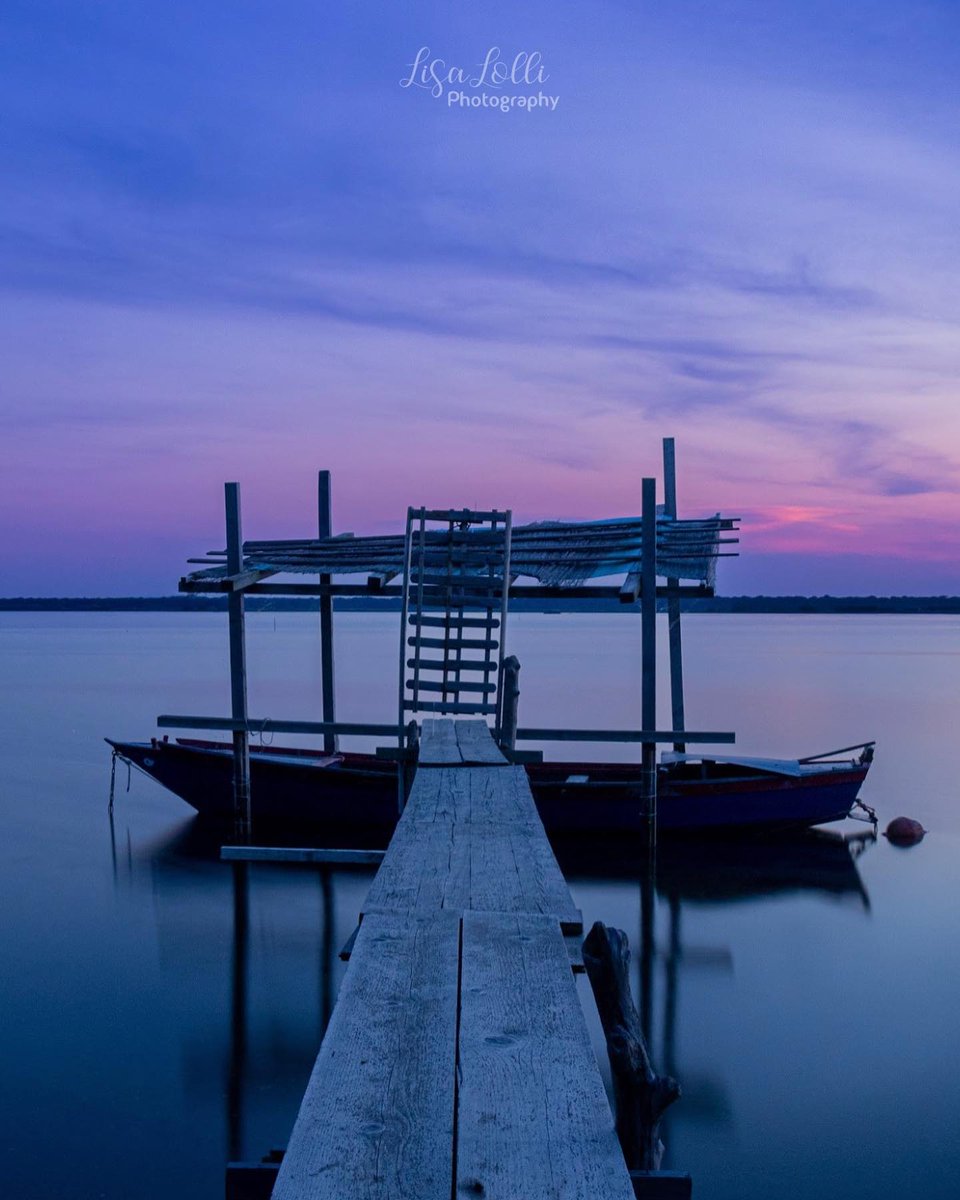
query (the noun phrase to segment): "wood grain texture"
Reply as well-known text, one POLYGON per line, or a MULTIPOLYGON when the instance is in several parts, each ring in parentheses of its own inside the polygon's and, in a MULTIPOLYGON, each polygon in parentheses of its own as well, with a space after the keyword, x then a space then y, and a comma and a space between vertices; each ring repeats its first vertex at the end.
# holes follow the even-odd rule
POLYGON ((386 1200, 450 1200, 454 1128, 454 1094, 459 943, 459 918, 437 913, 429 923, 412 922, 404 916, 372 916, 361 926, 339 997, 299 1113, 273 1194, 275 1200, 386 1200))
POLYGON ((480 767, 468 769, 443 768, 417 772, 402 820, 410 822, 434 821, 441 820, 464 824, 491 823, 542 827, 523 767, 480 767))
POLYGON ((506 760, 494 741, 489 728, 484 721, 474 721, 458 720, 454 724, 462 761, 466 763, 505 764, 506 760))
POLYGON ((406 807, 363 906, 362 915, 374 912, 414 913, 421 919, 441 909, 533 913, 553 916, 564 933, 582 932, 582 921, 539 820, 523 768, 505 767, 434 769, 418 772, 406 807))
POLYGON ((458 764, 461 759, 453 721, 440 719, 427 718, 423 720, 421 725, 419 759, 420 765, 447 764, 458 764))
POLYGON ((679 1085, 671 1077, 658 1075, 651 1062, 643 1030, 643 1023, 635 1005, 630 984, 630 952, 626 933, 596 921, 583 944, 583 960, 596 1000, 598 1012, 607 1042, 617 1113, 616 1130, 627 1163, 633 1169, 649 1171, 659 1169, 663 1148, 660 1138, 660 1123, 664 1112, 681 1095, 679 1085))
POLYGON ((487 1200, 581 1200, 633 1200, 633 1187, 616 1139, 613 1123, 572 978, 568 953, 554 920, 524 915, 465 913, 463 920, 456 1197, 482 1196, 487 1200))
MULTIPOLYGON (((427 718, 422 723, 419 757, 419 766, 485 765, 506 764, 506 760, 494 741, 489 728, 484 720, 456 720, 427 718)), ((452 694, 458 689, 469 690, 466 683, 451 682, 448 687, 452 694)), ((483 663, 471 662, 464 665, 473 670, 483 669, 483 663)), ((478 686, 490 690, 495 690, 495 684, 483 684, 478 686)), ((421 680, 421 688, 429 690, 421 680)))

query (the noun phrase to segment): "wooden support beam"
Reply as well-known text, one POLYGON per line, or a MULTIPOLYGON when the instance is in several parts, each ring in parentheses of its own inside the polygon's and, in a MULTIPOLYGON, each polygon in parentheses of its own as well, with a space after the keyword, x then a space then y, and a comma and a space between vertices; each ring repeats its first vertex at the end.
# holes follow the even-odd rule
POLYGON ((596 1001, 607 1044, 615 1095, 617 1132, 627 1165, 631 1170, 652 1171, 659 1169, 663 1148, 660 1138, 660 1123, 663 1113, 681 1094, 679 1085, 672 1078, 657 1075, 651 1063, 629 983, 629 943, 623 932, 596 922, 583 943, 583 959, 596 1001))
MULTIPOLYGON (((641 610, 642 641, 641 718, 644 729, 654 729, 656 725, 656 534, 656 480, 645 477, 642 481, 642 541, 641 610)), ((651 836, 655 836, 656 811, 656 752, 653 744, 645 740, 643 744, 641 790, 645 816, 649 823, 651 836)))
POLYGON ((392 724, 337 722, 333 723, 263 719, 164 714, 157 718, 157 727, 164 728, 210 730, 255 733, 292 733, 310 735, 321 735, 331 731, 339 734, 359 736, 394 737, 398 735, 398 725, 392 724))
MULTIPOLYGON (((645 730, 553 729, 530 727, 522 727, 517 729, 516 740, 634 743, 667 743, 676 740, 679 731, 645 730)), ((684 736, 687 742, 705 744, 733 744, 736 739, 735 733, 719 731, 685 731, 684 736)))
MULTIPOLYGON (((322 718, 325 723, 335 722, 335 693, 333 627, 333 603, 329 588, 333 578, 328 574, 320 574, 319 585, 327 589, 320 599, 321 668, 322 676, 322 718)), ((318 473, 318 535, 321 540, 332 536, 332 504, 330 471, 324 470, 318 473)), ((328 753, 333 753, 338 749, 336 732, 324 733, 324 750, 328 753)))
POLYGON ((637 571, 632 571, 627 574, 619 592, 619 598, 622 603, 635 603, 639 596, 641 588, 641 572, 637 571))
POLYGON ((266 862, 341 865, 379 865, 383 859, 385 851, 372 849, 360 849, 281 847, 242 845, 223 845, 220 855, 222 861, 266 862))
MULTIPOLYGON (((367 584, 333 584, 327 589, 318 584, 293 582, 289 583, 255 583, 244 588, 247 594, 255 595, 316 597, 328 593, 334 597, 362 597, 393 598, 402 596, 402 587, 397 584, 373 589, 367 584)), ((622 587, 593 585, 563 586, 517 585, 510 588, 509 599, 554 600, 621 600, 622 587)), ((186 594, 219 594, 235 590, 222 578, 196 579, 185 577, 179 581, 178 590, 186 594)), ((673 592, 681 599, 711 598, 715 590, 707 585, 689 584, 674 589, 661 585, 656 588, 657 599, 667 597, 673 592)))
POLYGON ((241 565, 234 570, 228 566, 229 575, 220 581, 224 586, 220 589, 230 594, 246 592, 257 583, 276 574, 275 570, 258 570, 254 569, 244 570, 241 565))
POLYGON ((646 1171, 630 1170, 630 1176, 634 1191, 635 1200, 692 1200, 692 1177, 687 1173, 672 1171, 646 1171))
MULTIPOLYGON (((230 594, 228 602, 230 654, 231 708, 233 720, 244 724, 233 731, 234 758, 234 819, 238 835, 244 841, 249 840, 251 824, 249 738, 246 723, 248 717, 245 632, 244 597, 242 591, 236 590, 230 594)), ((227 553, 227 568, 232 576, 238 576, 242 570, 243 556, 239 483, 228 481, 225 485, 225 502, 227 553)))
POLYGON ((227 1162, 225 1176, 225 1200, 270 1200, 280 1166, 279 1160, 272 1162, 227 1162))
MULTIPOLYGON (((678 595, 672 594, 667 596, 668 631, 672 718, 673 729, 682 731, 685 725, 680 602, 678 595)), ((673 437, 663 439, 664 489, 664 510, 666 517, 677 519, 677 510, 675 444, 673 437)), ((676 752, 685 752, 686 746, 684 740, 679 740, 673 744, 676 752)), ((667 577, 667 587, 675 587, 680 583, 677 578, 667 577)))
POLYGON ((516 656, 511 655, 504 660, 503 667, 502 702, 503 711, 501 731, 501 746, 508 752, 513 752, 516 746, 518 719, 518 708, 520 691, 519 686, 520 663, 516 656))

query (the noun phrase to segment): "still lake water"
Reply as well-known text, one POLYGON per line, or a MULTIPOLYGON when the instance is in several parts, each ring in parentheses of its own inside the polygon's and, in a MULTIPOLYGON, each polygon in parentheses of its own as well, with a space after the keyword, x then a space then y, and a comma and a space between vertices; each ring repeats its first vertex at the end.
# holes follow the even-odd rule
MULTIPOLYGON (((877 738, 877 757, 863 794, 885 822, 902 812, 932 830, 921 846, 899 851, 882 838, 862 848, 817 838, 769 856, 720 847, 713 855, 665 852, 658 871, 652 939, 641 954, 641 886, 628 861, 612 879, 579 868, 568 875, 587 927, 597 918, 627 930, 650 1007, 653 1059, 680 1079, 685 1095, 670 1113, 666 1166, 692 1172, 697 1200, 953 1198, 960 1175, 960 702, 960 620, 952 617, 690 615, 684 622, 689 728, 736 728, 742 753, 795 756, 877 738)), ((117 614, 0 614, 2 793, 0 800, 3 1195, 14 1199, 211 1200, 222 1195, 224 1162, 285 1145, 344 968, 335 955, 352 931, 371 871, 251 867, 246 897, 183 803, 143 776, 120 773, 113 824, 106 813, 111 759, 102 736, 145 740, 158 712, 228 712, 226 620, 219 615, 117 614)), ((510 649, 522 660, 521 724, 639 726, 639 621, 626 615, 540 616, 512 617, 510 649)), ((256 614, 249 623, 252 715, 309 718, 320 710, 314 617, 256 614)), ((395 703, 396 617, 337 614, 337 679, 340 719, 390 721, 395 703)), ((579 990, 602 1062, 602 1042, 587 983, 579 990)))

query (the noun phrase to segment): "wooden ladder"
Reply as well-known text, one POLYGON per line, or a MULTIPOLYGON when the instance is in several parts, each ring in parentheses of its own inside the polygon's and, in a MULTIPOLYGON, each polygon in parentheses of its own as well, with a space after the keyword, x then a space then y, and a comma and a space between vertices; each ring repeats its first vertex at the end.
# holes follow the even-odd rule
POLYGON ((502 717, 502 678, 510 573, 511 511, 432 510, 410 507, 407 516, 401 628, 399 714, 401 728, 411 713, 493 717, 493 735, 499 742, 502 717))

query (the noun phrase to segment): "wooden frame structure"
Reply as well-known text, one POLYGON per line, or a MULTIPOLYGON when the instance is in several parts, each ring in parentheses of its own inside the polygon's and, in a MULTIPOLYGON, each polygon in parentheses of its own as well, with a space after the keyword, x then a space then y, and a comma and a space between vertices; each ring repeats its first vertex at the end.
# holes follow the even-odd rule
MULTIPOLYGON (((246 841, 250 833, 250 783, 249 736, 252 731, 322 735, 325 752, 335 752, 341 734, 395 738, 400 749, 386 754, 403 762, 415 756, 416 731, 405 725, 403 700, 396 725, 336 721, 333 637, 333 600, 348 596, 397 597, 409 606, 409 537, 354 538, 350 533, 333 534, 331 472, 319 472, 317 539, 244 543, 241 530, 239 484, 225 484, 226 548, 188 561, 203 568, 180 579, 179 590, 186 593, 219 593, 228 595, 231 686, 231 717, 166 715, 157 718, 160 728, 231 731, 234 745, 234 796, 238 838, 246 841), (244 602, 247 595, 318 597, 322 693, 320 721, 254 719, 248 713, 244 602), (316 582, 267 582, 272 576, 316 573, 316 582), (339 576, 365 573, 364 584, 335 582, 339 576)), ((642 627, 641 730, 553 729, 518 726, 516 708, 518 663, 504 686, 501 629, 495 733, 514 761, 530 761, 537 752, 515 750, 515 741, 599 741, 641 744, 644 809, 653 829, 656 817, 656 745, 667 743, 681 750, 689 743, 733 743, 732 732, 685 730, 680 627, 680 599, 714 595, 712 567, 694 585, 679 582, 693 575, 691 565, 729 555, 720 546, 736 542, 737 518, 717 517, 696 521, 678 519, 674 441, 670 438, 663 443, 665 504, 658 511, 655 478, 642 479, 642 517, 571 525, 554 522, 512 528, 514 558, 504 563, 503 620, 509 599, 615 599, 626 605, 639 601, 642 627), (659 598, 667 598, 673 727, 658 730, 656 708, 656 617, 659 598), (574 583, 554 576, 579 555, 592 561, 585 578, 610 565, 625 573, 620 586, 589 584, 574 574, 574 583), (534 586, 516 584, 515 579, 540 572, 541 583, 534 586), (503 693, 512 704, 512 712, 501 707, 503 693)), ((402 616, 400 690, 403 697, 407 610, 402 616)))

